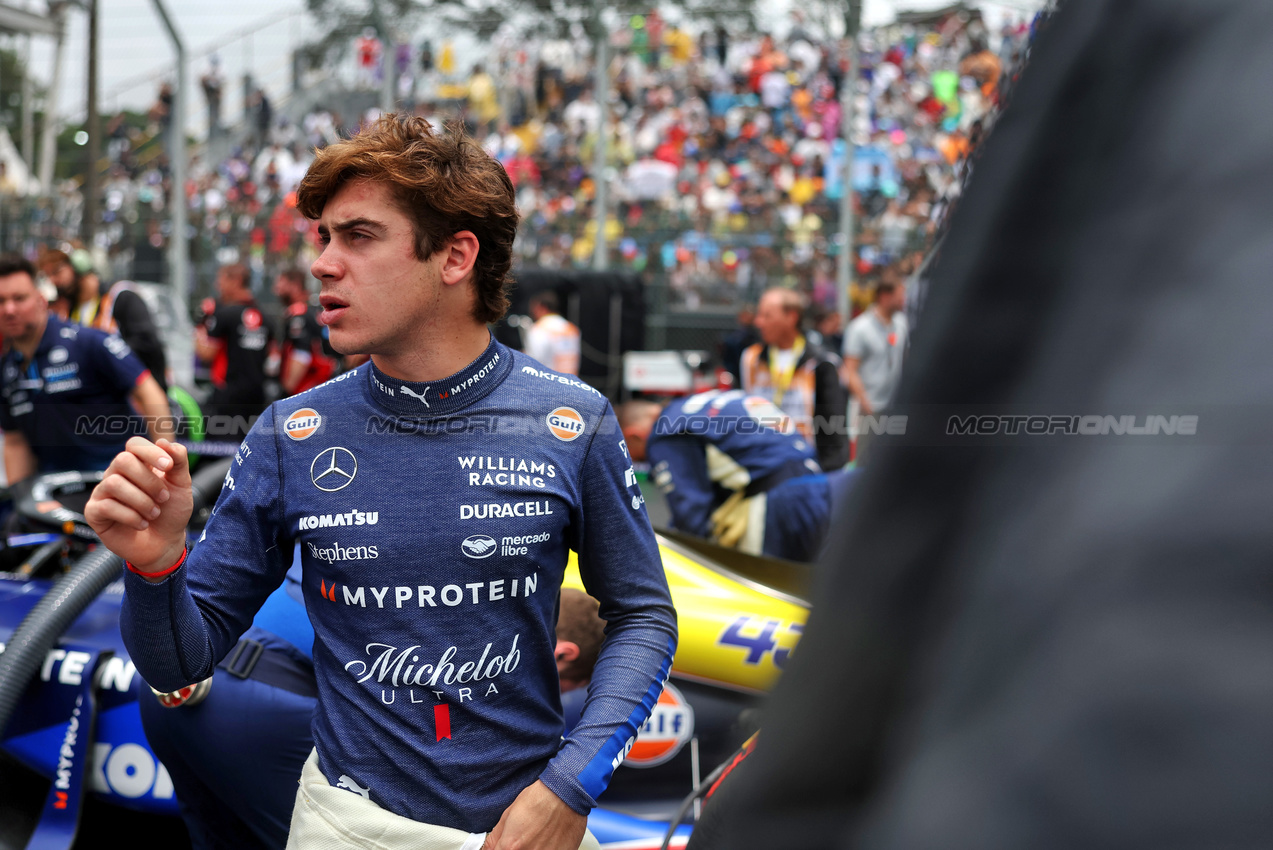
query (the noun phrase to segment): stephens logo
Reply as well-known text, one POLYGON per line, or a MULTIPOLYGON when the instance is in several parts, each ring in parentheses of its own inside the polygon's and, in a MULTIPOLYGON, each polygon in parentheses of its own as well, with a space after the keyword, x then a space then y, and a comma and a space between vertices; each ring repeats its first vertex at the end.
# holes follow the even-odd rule
POLYGON ((248 308, 243 311, 242 316, 243 325, 249 330, 256 330, 262 326, 262 317, 259 311, 253 308, 248 308))
POLYGON ((463 553, 469 558, 484 559, 494 554, 498 547, 497 541, 490 536, 482 535, 473 535, 463 540, 461 545, 463 553))
POLYGON ((667 683, 650 716, 638 732, 637 738, 623 762, 627 766, 642 768, 651 767, 662 764, 673 758, 693 735, 694 713, 692 708, 684 697, 675 687, 667 683))
POLYGON ((550 433, 559 440, 568 442, 577 439, 585 431, 585 425, 582 417, 575 409, 563 406, 556 409, 549 413, 546 420, 550 433))
POLYGON ((319 453, 311 464, 311 478, 316 487, 325 492, 335 492, 348 486, 354 479, 357 469, 356 459, 351 451, 342 447, 328 448, 319 453))
POLYGON ((288 437, 296 441, 304 440, 313 435, 322 423, 322 417, 313 408, 302 408, 291 414, 284 422, 284 430, 288 437))
POLYGON ((318 560, 333 563, 340 561, 365 560, 373 560, 378 558, 378 549, 377 545, 365 546, 353 546, 345 547, 334 541, 329 547, 321 547, 311 543, 306 543, 312 556, 318 560))

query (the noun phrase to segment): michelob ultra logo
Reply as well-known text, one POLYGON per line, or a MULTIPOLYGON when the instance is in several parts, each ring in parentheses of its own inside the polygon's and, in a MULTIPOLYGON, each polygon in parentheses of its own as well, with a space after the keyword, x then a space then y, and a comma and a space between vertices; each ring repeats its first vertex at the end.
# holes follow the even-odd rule
POLYGON ((693 709, 683 695, 673 685, 667 683, 650 716, 639 731, 635 741, 623 762, 625 766, 643 768, 662 764, 674 757, 693 736, 694 722, 693 709))
POLYGON ((573 408, 563 406, 555 409, 545 418, 551 434, 561 441, 573 441, 583 433, 585 426, 582 416, 573 408))
POLYGON ((297 441, 306 439, 314 434, 321 424, 322 418, 318 412, 311 408, 302 408, 291 414, 284 422, 284 430, 288 437, 297 441))

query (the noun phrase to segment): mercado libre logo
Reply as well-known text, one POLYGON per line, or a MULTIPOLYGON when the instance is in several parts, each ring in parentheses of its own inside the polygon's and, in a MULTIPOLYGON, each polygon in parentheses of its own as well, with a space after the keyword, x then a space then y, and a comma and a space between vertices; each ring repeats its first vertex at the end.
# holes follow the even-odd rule
POLYGON ((582 416, 575 409, 565 406, 554 409, 545 419, 551 434, 558 439, 567 442, 575 440, 584 432, 585 426, 582 416))
POLYGON ((288 437, 297 441, 305 440, 317 431, 322 422, 322 418, 318 412, 311 408, 302 408, 291 414, 284 422, 284 430, 288 437))
POLYGON ((671 760, 693 736, 694 724, 694 714, 693 709, 683 695, 673 685, 667 683, 649 718, 638 732, 637 738, 623 762, 625 766, 644 768, 657 766, 671 760))

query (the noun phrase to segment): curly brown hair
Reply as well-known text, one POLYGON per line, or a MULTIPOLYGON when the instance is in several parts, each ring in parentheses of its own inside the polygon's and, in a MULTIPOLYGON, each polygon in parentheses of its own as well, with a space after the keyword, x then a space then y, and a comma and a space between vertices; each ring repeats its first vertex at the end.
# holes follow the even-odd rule
POLYGON ((460 122, 449 123, 438 133, 426 119, 399 113, 387 113, 353 137, 321 149, 297 189, 297 209, 309 219, 318 219, 328 200, 349 180, 365 179, 386 183, 396 206, 413 221, 416 257, 423 261, 448 244, 453 234, 468 229, 478 238, 479 250, 474 269, 475 290, 474 319, 487 324, 501 319, 509 307, 508 291, 513 245, 519 220, 512 184, 503 166, 466 134, 460 122))

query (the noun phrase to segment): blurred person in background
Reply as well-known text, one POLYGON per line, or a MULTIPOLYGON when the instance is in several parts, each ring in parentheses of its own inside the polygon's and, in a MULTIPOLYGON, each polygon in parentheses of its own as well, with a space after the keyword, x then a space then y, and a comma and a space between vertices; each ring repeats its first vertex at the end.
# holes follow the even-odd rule
POLYGON ((833 512, 847 492, 850 470, 824 474, 812 445, 796 430, 790 417, 767 400, 736 390, 725 392, 714 390, 671 401, 666 407, 649 400, 632 400, 620 406, 618 417, 632 460, 651 464, 651 479, 667 499, 674 528, 742 552, 804 562, 813 561, 821 551, 833 512))
POLYGON ((791 416, 797 430, 815 445, 818 463, 827 471, 842 468, 849 460, 848 430, 845 424, 848 399, 839 375, 840 360, 837 355, 809 342, 800 330, 805 307, 804 299, 797 291, 771 287, 760 299, 755 322, 761 341, 747 347, 741 358, 741 387, 744 392, 767 399, 791 416))
MULTIPOLYGON (((241 417, 248 423, 266 407, 266 364, 273 332, 261 313, 251 292, 247 266, 232 263, 219 269, 216 280, 219 297, 216 301, 209 299, 204 302, 204 317, 196 332, 195 348, 197 356, 209 365, 213 389, 203 409, 209 417, 241 417)), ((230 428, 210 428, 207 438, 238 442, 246 436, 246 428, 239 422, 230 428)))
POLYGON ((814 309, 811 319, 813 329, 809 331, 807 335, 808 339, 828 351, 837 352, 842 349, 844 328, 841 315, 838 310, 814 309))
POLYGON ((214 53, 209 59, 209 67, 206 73, 201 77, 200 81, 208 107, 208 135, 209 139, 218 137, 221 132, 221 111, 224 82, 220 67, 220 57, 214 53))
POLYGON ((725 336, 720 345, 721 365, 733 378, 733 386, 741 386, 741 359, 744 351, 760 339, 754 324, 755 316, 755 305, 749 303, 743 305, 737 312, 737 326, 725 336))
POLYGON ((99 276, 93 271, 91 258, 87 251, 78 248, 69 255, 60 250, 48 250, 41 255, 39 263, 41 271, 57 290, 58 298, 50 308, 62 319, 119 335, 143 363, 166 394, 167 388, 167 361, 164 347, 150 310, 131 282, 118 280, 102 295, 99 276))
POLYGON ((6 480, 11 485, 39 472, 105 470, 130 436, 145 434, 152 439, 172 438, 167 398, 155 379, 120 337, 64 321, 49 311, 47 301, 36 286, 34 265, 17 254, 0 255, 0 332, 7 345, 0 363, 0 428, 4 432, 3 455, 6 480), (127 420, 129 428, 94 427, 106 418, 127 420))
POLYGON ((581 334, 579 328, 560 315, 559 299, 553 291, 538 292, 530 298, 529 311, 534 322, 531 328, 527 331, 525 353, 551 369, 567 374, 578 375, 581 356, 581 334))
MULTIPOLYGON (((852 421, 860 423, 859 416, 877 416, 887 412, 901 379, 903 363, 909 342, 909 325, 905 311, 905 286, 898 279, 885 278, 877 285, 873 305, 850 323, 843 341, 843 379, 853 396, 852 421)), ((863 459, 871 437, 871 429, 858 424, 854 459, 863 459)))
POLYGON ((285 308, 279 378, 280 387, 284 395, 293 395, 323 383, 336 372, 336 360, 317 317, 320 307, 310 304, 310 294, 305 284, 308 276, 298 268, 292 267, 280 272, 276 278, 273 291, 285 308))

